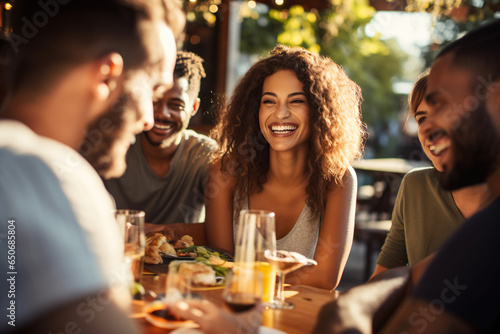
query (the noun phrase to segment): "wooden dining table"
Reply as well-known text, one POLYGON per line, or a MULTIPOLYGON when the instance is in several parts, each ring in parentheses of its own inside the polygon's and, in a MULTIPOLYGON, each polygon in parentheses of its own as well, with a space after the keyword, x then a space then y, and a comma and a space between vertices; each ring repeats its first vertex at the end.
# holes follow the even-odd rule
MULTIPOLYGON (((295 334, 311 333, 314 327, 319 311, 322 306, 338 297, 339 292, 315 288, 310 286, 298 285, 290 286, 285 286, 285 298, 296 306, 290 310, 276 310, 267 308, 263 310, 262 319, 262 326, 273 328, 291 334, 295 334)), ((144 307, 146 302, 142 301, 134 300, 131 317, 135 319, 140 331, 145 334, 168 333, 175 329, 163 329, 155 326, 149 323, 145 318, 144 307)), ((167 274, 155 274, 143 273, 141 282, 145 289, 153 291, 158 294, 165 292, 165 285, 167 274)), ((207 288, 194 290, 203 298, 209 300, 219 307, 223 307, 222 294, 222 288, 207 288)))

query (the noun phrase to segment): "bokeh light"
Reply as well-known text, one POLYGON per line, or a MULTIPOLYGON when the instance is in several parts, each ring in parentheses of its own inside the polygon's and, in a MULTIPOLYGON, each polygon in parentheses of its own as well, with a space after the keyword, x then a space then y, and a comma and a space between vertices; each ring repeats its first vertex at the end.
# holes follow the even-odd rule
POLYGON ((186 19, 190 22, 191 22, 195 21, 196 17, 196 14, 193 12, 188 12, 186 15, 186 19))
POLYGON ((210 4, 209 11, 212 13, 217 13, 218 9, 219 9, 217 5, 213 4, 211 6, 210 4))

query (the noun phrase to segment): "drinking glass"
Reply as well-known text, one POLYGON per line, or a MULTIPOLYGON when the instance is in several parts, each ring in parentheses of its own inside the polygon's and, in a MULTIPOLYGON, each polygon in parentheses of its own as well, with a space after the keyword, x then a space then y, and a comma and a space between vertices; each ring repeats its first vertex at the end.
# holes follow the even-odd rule
POLYGON ((263 288, 263 293, 262 300, 266 306, 273 303, 276 280, 276 276, 275 272, 268 262, 264 255, 265 250, 275 251, 276 247, 275 222, 275 216, 274 212, 259 210, 241 210, 240 215, 239 224, 236 243, 235 260, 236 265, 240 265, 245 264, 254 266, 256 270, 262 272, 263 288))
POLYGON ((134 281, 138 283, 141 277, 145 250, 145 234, 144 230, 145 212, 136 210, 115 210, 115 217, 117 221, 124 240, 125 261, 128 266, 130 266, 133 276, 134 281))
POLYGON ((184 261, 172 261, 169 265, 169 269, 166 281, 165 299, 164 300, 166 304, 173 303, 182 300, 188 300, 192 298, 192 294, 191 290, 192 286, 193 272, 189 271, 179 271, 179 265, 184 261))
POLYGON ((278 288, 274 302, 270 307, 274 309, 291 309, 294 307, 293 303, 285 301, 283 292, 284 284, 285 274, 293 271, 309 264, 317 265, 316 261, 307 258, 299 253, 280 250, 275 251, 265 250, 265 256, 270 264, 278 274, 278 288))
POLYGON ((182 300, 188 300, 193 298, 192 291, 192 278, 193 273, 189 271, 179 271, 178 268, 183 261, 173 261, 169 264, 169 268, 165 286, 165 294, 161 296, 156 300, 150 303, 145 306, 145 317, 147 321, 158 327, 169 329, 180 328, 195 328, 200 326, 193 321, 183 319, 176 316, 170 312, 170 305, 182 300))
POLYGON ((235 313, 247 311, 254 307, 257 303, 261 301, 262 295, 262 273, 256 270, 256 268, 252 266, 242 266, 233 268, 233 271, 229 271, 226 275, 223 297, 225 304, 235 313))

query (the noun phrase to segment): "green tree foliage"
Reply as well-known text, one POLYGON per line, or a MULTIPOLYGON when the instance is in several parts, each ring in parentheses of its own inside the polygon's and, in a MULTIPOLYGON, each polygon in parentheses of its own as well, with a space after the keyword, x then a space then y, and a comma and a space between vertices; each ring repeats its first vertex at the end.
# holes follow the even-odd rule
MULTIPOLYGON (((242 25, 241 52, 253 54, 263 54, 273 48, 277 42, 293 46, 300 46, 317 53, 328 56, 343 67, 351 79, 358 83, 362 89, 364 100, 362 107, 363 119, 367 124, 370 132, 387 128, 388 121, 396 118, 401 108, 401 97, 394 93, 392 89, 393 80, 402 76, 402 65, 406 58, 406 54, 402 51, 394 40, 381 40, 379 35, 369 36, 365 30, 366 25, 372 20, 376 10, 369 5, 367 0, 331 0, 331 8, 322 12, 313 11, 306 11, 300 6, 293 6, 288 10, 281 11, 273 9, 265 12, 261 10, 257 15, 244 17, 242 25)), ((390 155, 396 152, 379 152, 380 155, 390 155)))
POLYGON ((422 56, 425 62, 425 67, 430 67, 435 57, 441 49, 464 34, 476 28, 481 25, 485 24, 496 18, 500 17, 500 0, 485 0, 481 1, 475 0, 463 0, 460 7, 454 8, 441 12, 439 16, 433 18, 434 21, 433 28, 432 44, 423 48, 422 52, 422 56))
POLYGON ((402 65, 407 56, 401 50, 395 40, 381 40, 379 35, 375 34, 372 38, 366 34, 365 27, 373 18, 375 11, 366 0, 351 0, 349 1, 342 1, 337 5, 333 5, 331 10, 323 15, 325 24, 320 26, 318 33, 322 49, 321 53, 329 56, 344 67, 350 78, 359 84, 363 91, 364 102, 362 106, 363 117, 368 126, 375 129, 384 128, 390 119, 395 119, 397 114, 400 110, 400 97, 393 92, 392 85, 394 79, 402 76, 402 65))

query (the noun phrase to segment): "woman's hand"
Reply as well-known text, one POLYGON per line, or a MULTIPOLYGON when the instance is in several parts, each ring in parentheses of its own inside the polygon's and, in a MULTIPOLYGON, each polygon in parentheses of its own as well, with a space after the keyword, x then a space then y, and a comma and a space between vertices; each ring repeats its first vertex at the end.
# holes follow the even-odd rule
POLYGON ((171 306, 172 313, 187 320, 192 320, 200 325, 201 330, 205 333, 210 334, 253 333, 257 333, 261 323, 262 309, 263 308, 261 304, 246 312, 235 313, 231 313, 206 300, 191 300, 187 301, 181 301, 171 306))

